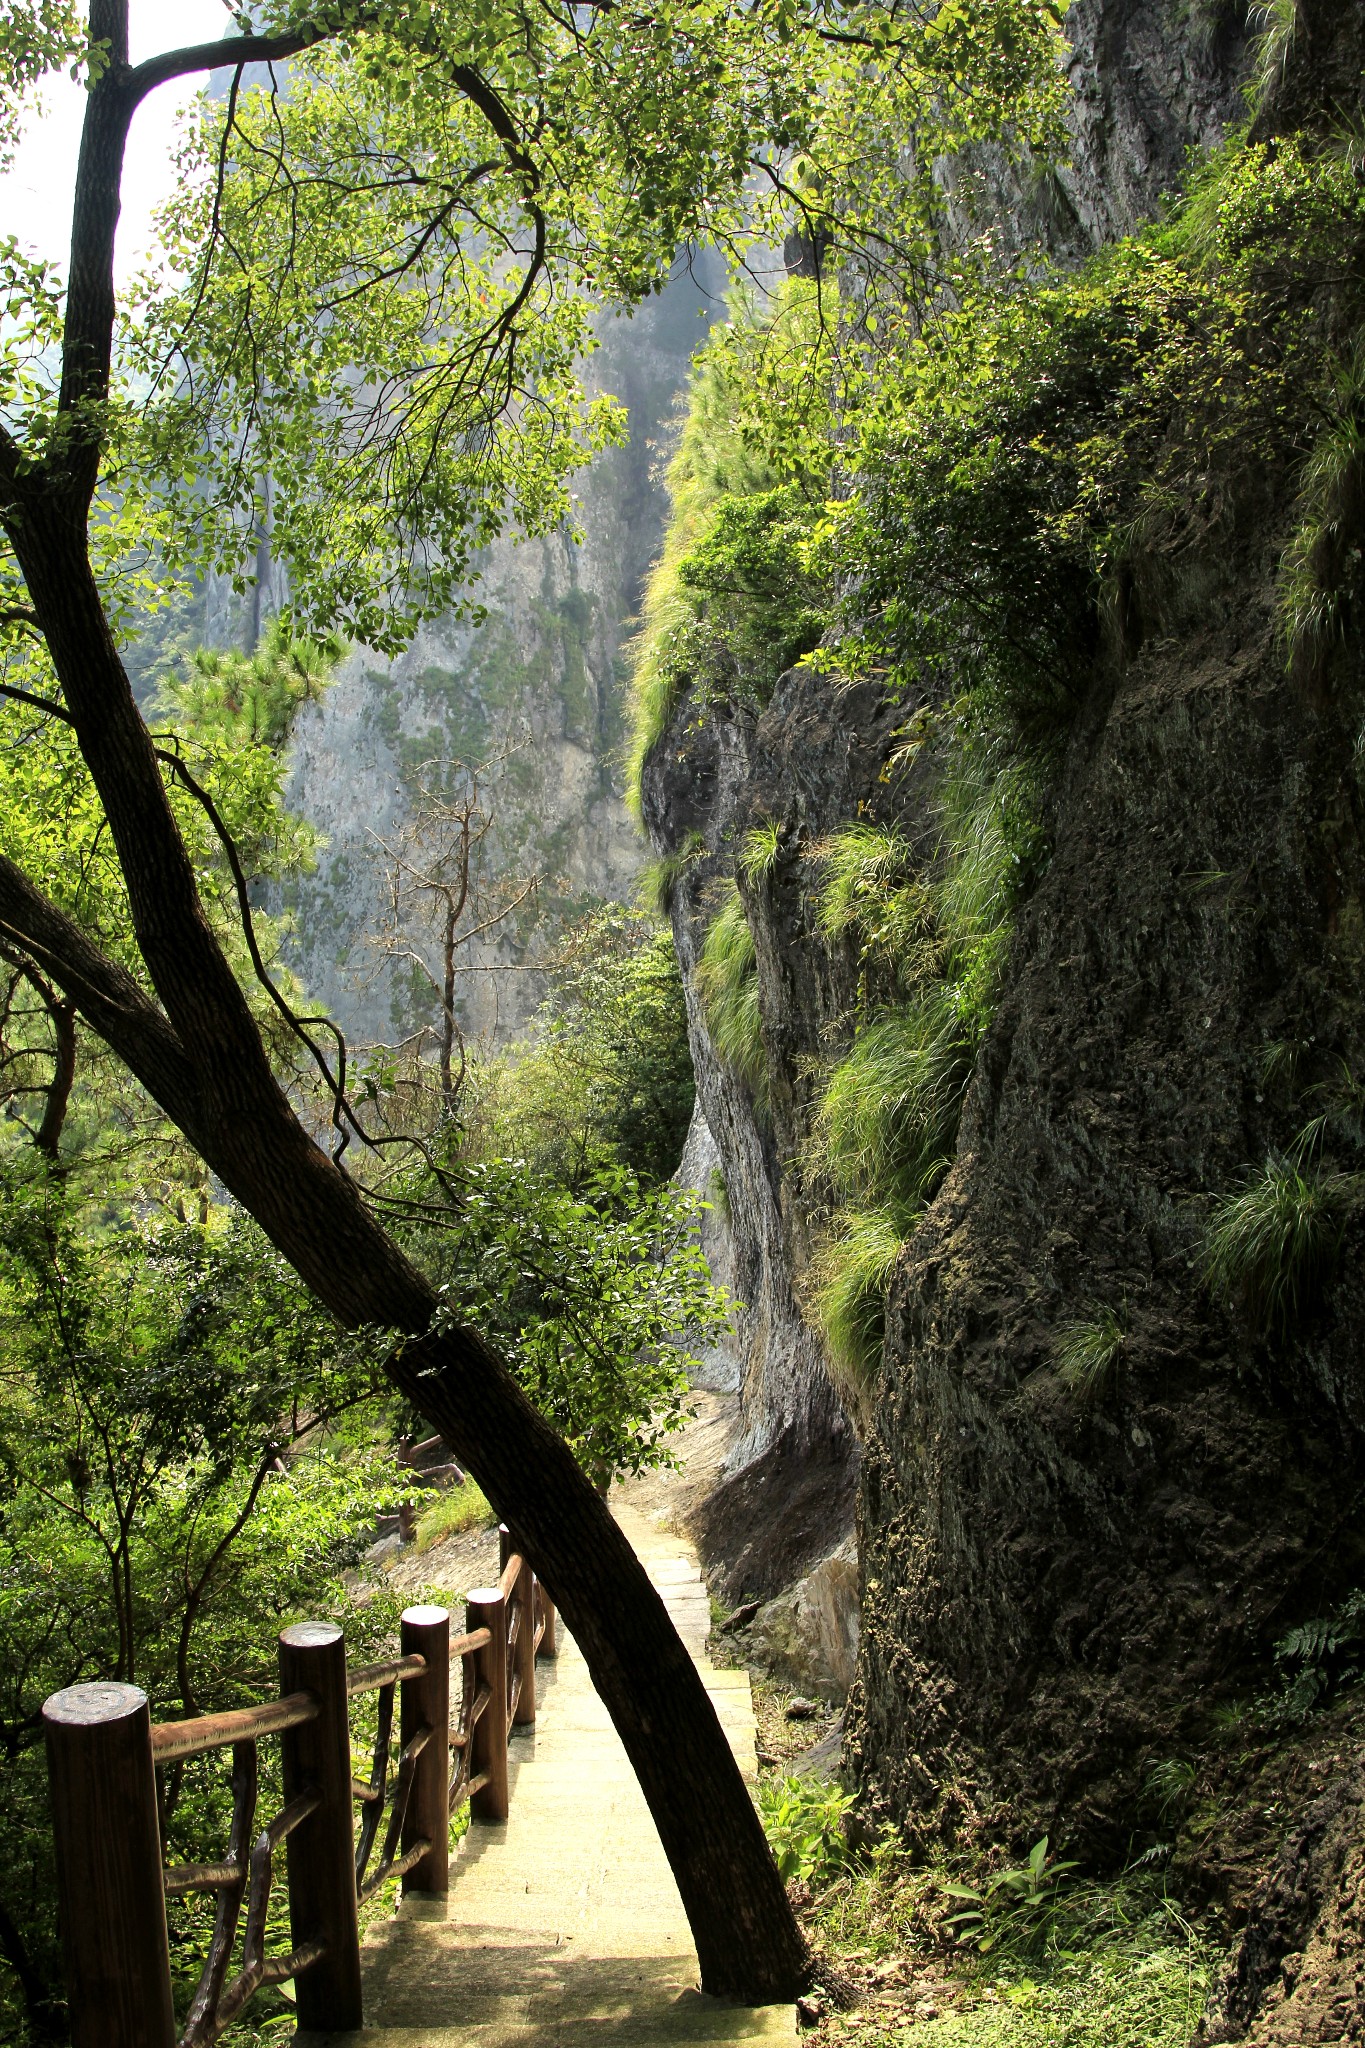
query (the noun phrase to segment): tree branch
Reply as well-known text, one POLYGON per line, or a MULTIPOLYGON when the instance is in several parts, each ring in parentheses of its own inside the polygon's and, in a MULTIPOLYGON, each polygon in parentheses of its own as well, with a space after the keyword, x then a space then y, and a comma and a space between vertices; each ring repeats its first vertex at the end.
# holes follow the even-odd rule
MULTIPOLYGON (((241 35, 190 46, 145 60, 129 72, 124 86, 131 100, 130 112, 155 88, 173 79, 207 70, 242 67, 254 63, 267 64, 288 59, 337 35, 339 25, 316 20, 279 35, 241 35)), ((360 14, 346 25, 351 29, 364 27, 375 16, 360 14)))
POLYGON ((186 1134, 198 1145, 203 1108, 193 1071, 171 1024, 126 970, 105 956, 74 921, 50 902, 8 857, 0 854, 0 932, 29 953, 186 1134))

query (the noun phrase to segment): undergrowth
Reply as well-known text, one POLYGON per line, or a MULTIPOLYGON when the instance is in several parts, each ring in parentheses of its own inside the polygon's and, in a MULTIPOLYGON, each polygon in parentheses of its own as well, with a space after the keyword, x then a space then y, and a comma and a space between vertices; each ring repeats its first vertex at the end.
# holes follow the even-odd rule
POLYGON ((805 545, 828 489, 830 450, 798 429, 806 413, 823 414, 817 379, 786 380, 787 365, 812 363, 821 316, 809 285, 792 279, 764 317, 742 292, 732 296, 729 320, 697 358, 690 378, 676 451, 666 473, 671 511, 662 552, 647 581, 632 666, 626 770, 627 798, 638 818, 643 767, 686 691, 695 687, 704 702, 720 695, 762 702, 785 667, 817 645, 828 621, 827 590, 806 559, 805 545), (756 436, 746 430, 745 406, 755 392, 772 390, 774 378, 788 386, 785 424, 756 436))
POLYGON ((848 1847, 848 1795, 814 1781, 789 1779, 761 1794, 765 1824, 785 1874, 807 1887, 806 1925, 819 1955, 851 1984, 877 1996, 825 2021, 819 2038, 877 2048, 903 2042, 912 2018, 914 2042, 955 2048, 1186 2048, 1203 2012, 1212 1977, 1213 1952, 1148 1872, 1131 1872, 1107 1883, 1089 1879, 1041 1838, 1019 1863, 977 1870, 960 1859, 935 1865, 912 1859, 889 1829, 861 1853, 848 1847))
POLYGON ((496 1521, 495 1513, 475 1481, 467 1478, 464 1483, 440 1494, 417 1519, 416 1548, 421 1553, 452 1536, 493 1527, 496 1521))

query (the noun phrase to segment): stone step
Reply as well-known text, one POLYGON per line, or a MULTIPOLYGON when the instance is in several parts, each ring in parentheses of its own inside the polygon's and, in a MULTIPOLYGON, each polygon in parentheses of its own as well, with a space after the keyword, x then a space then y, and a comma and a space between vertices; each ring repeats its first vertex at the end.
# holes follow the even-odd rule
MULTIPOLYGON (((556 1663, 540 1665, 538 1723, 511 1742, 511 1810, 507 1823, 472 1827, 454 1856, 448 1898, 408 1897, 397 1915, 370 1928, 362 1955, 366 2012, 373 2022, 357 2035, 298 2035, 299 2048, 666 2048, 729 2048, 756 2041, 796 2042, 795 2012, 791 2006, 749 2009, 706 1998, 697 1990, 697 1963, 680 1900, 641 1793, 574 1641, 565 1633, 556 1663)), ((747 1672, 713 1668, 705 1658, 711 1607, 694 1558, 672 1537, 626 1511, 619 1517, 669 1608, 745 1775, 756 1775, 755 1726, 747 1672)))

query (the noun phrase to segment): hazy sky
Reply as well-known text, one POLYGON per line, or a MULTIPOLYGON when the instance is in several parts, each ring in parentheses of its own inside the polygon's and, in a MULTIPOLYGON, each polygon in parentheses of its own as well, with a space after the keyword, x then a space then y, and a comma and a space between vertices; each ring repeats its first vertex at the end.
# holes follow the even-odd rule
MULTIPOLYGON (((62 73, 41 86, 13 172, 0 178, 0 235, 14 234, 26 248, 58 261, 65 270, 69 248, 71 196, 85 94, 62 73)), ((206 77, 173 82, 142 102, 130 134, 123 184, 123 204, 116 254, 116 270, 120 280, 134 270, 149 246, 151 210, 168 194, 172 178, 171 159, 176 116, 206 77)), ((165 50, 220 37, 233 26, 221 0, 130 0, 131 56, 134 62, 165 50)))

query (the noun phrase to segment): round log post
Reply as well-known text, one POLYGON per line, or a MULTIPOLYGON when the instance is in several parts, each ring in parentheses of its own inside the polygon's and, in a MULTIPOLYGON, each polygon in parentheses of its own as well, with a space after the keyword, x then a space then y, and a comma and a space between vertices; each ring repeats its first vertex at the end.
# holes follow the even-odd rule
POLYGON ((353 1837, 352 1776, 345 1648, 342 1630, 333 1624, 305 1622, 286 1628, 278 1639, 281 1695, 308 1690, 320 1701, 318 1718, 285 1732, 282 1738, 283 1793, 287 1803, 316 1788, 322 1795, 321 1805, 290 1834, 286 1843, 292 1945, 314 1942, 325 1942, 327 1954, 294 1981, 300 2032, 358 2031, 363 2024, 353 1837))
POLYGON ((448 1892, 449 1834, 449 1763, 450 1617, 445 1607, 422 1605, 406 1608, 401 1617, 401 1655, 423 1655, 427 1669, 420 1677, 402 1680, 400 1692, 400 1744, 404 1748, 424 1725, 432 1734, 418 1757, 402 1830, 401 1847, 404 1853, 419 1839, 425 1838, 432 1844, 426 1855, 402 1876, 402 1889, 437 1894, 448 1892))
POLYGON ((522 1564, 512 1594, 520 1610, 520 1620, 509 1673, 509 1689, 518 1677, 520 1685, 513 1725, 533 1727, 536 1716, 535 1625, 535 1579, 523 1549, 506 1525, 500 1525, 500 1566, 504 1571, 513 1553, 521 1554, 522 1564))
POLYGON ((492 1640, 476 1653, 476 1680, 479 1687, 487 1685, 491 1697, 475 1723, 472 1734, 471 1778, 486 1772, 489 1781, 470 1797, 471 1819, 482 1821, 506 1821, 509 1808, 507 1740, 507 1662, 506 1605, 500 1588, 474 1588, 466 1595, 466 1632, 487 1628, 492 1640))
POLYGON ((73 1686, 49 1696, 42 1709, 56 1852, 59 1910, 66 1969, 73 2048, 172 2048, 176 2040, 164 1898, 163 1866, 147 1695, 139 1688, 126 1684, 94 1683, 73 1686))

